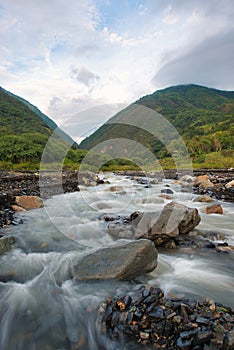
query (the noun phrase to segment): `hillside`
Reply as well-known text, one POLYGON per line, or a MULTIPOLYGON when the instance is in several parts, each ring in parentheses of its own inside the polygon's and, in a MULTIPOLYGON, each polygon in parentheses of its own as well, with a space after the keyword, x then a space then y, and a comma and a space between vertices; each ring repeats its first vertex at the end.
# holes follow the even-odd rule
MULTIPOLYGON (((183 139, 194 162, 197 163, 203 163, 207 154, 218 152, 224 157, 232 157, 234 146, 234 91, 223 91, 190 84, 170 87, 140 98, 134 105, 139 105, 147 107, 159 113, 167 119, 176 129, 183 139)), ((173 155, 167 150, 173 147, 167 147, 154 137, 148 132, 139 128, 121 124, 120 120, 123 113, 128 113, 130 106, 124 111, 122 111, 112 118, 94 133, 83 141, 79 146, 84 149, 90 149, 106 140, 118 137, 130 139, 137 141, 151 150, 159 159, 165 159, 173 155)), ((171 146, 175 145, 175 152, 181 151, 176 148, 176 140, 171 140, 171 146)))
POLYGON ((77 148, 77 146, 72 139, 55 124, 52 120, 42 113, 34 106, 27 101, 1 88, 0 89, 0 155, 1 167, 11 168, 11 164, 20 164, 24 163, 26 170, 35 164, 36 169, 40 161, 43 150, 49 138, 55 130, 55 146, 52 152, 50 161, 56 161, 59 157, 61 151, 68 145, 73 145, 73 148, 77 148))

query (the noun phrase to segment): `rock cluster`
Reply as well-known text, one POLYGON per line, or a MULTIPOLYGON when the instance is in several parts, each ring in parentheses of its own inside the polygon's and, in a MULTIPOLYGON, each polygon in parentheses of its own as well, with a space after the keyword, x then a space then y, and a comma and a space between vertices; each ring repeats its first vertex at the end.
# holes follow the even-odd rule
POLYGON ((211 173, 211 174, 200 175, 196 177, 186 175, 182 177, 179 181, 182 186, 186 189, 187 188, 193 189, 194 193, 202 195, 208 195, 219 200, 224 200, 234 202, 234 183, 233 176, 225 175, 215 175, 211 173))
POLYGON ((26 209, 33 209, 42 207, 41 196, 41 188, 43 198, 47 198, 53 195, 69 192, 79 191, 79 186, 95 186, 104 183, 96 174, 87 172, 79 173, 76 171, 63 173, 55 172, 44 172, 39 175, 39 173, 29 172, 25 173, 17 172, 12 172, 0 171, 0 227, 11 224, 17 224, 21 221, 14 216, 14 213, 21 211, 21 208, 26 209))
POLYGON ((162 212, 148 212, 144 213, 138 212, 132 213, 129 218, 125 217, 123 218, 119 217, 115 219, 108 216, 101 217, 106 221, 112 221, 108 223, 108 232, 113 236, 117 238, 130 238, 134 239, 145 238, 151 240, 158 246, 168 245, 169 242, 173 242, 181 234, 185 234, 194 229, 199 223, 201 219, 196 208, 189 208, 181 204, 171 202, 164 206, 162 212))
POLYGON ((188 350, 230 350, 234 349, 234 312, 230 307, 226 307, 211 300, 193 300, 185 298, 165 297, 163 291, 159 288, 151 287, 142 285, 135 294, 129 294, 115 297, 114 299, 109 298, 99 309, 101 319, 102 331, 113 339, 128 341, 135 341, 135 344, 139 343, 146 346, 146 349, 188 350))

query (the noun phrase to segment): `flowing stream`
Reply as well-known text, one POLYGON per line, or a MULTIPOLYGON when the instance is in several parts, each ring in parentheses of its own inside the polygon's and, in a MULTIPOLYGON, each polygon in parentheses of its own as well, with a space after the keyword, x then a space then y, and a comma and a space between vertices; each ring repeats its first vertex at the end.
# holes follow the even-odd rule
MULTIPOLYGON (((174 201, 199 209, 202 220, 198 227, 201 231, 214 236, 215 240, 225 241, 234 245, 234 204, 223 202, 224 215, 205 215, 201 210, 206 204, 192 201, 196 196, 190 193, 182 192, 179 185, 167 180, 148 188, 126 177, 109 174, 102 177, 108 178, 111 185, 106 184, 87 188, 79 192, 55 196, 47 200, 44 208, 26 212, 23 216, 24 224, 6 229, 8 234, 14 235, 18 238, 16 248, 0 257, 0 334, 0 350, 76 350, 117 349, 119 345, 107 339, 100 332, 100 324, 96 312, 98 306, 110 295, 121 294, 136 288, 136 284, 119 281, 79 283, 70 278, 70 265, 92 250, 112 244, 113 240, 107 231, 105 222, 99 219, 102 213, 112 213, 116 215, 128 215, 136 210, 145 211, 159 211, 168 201, 158 197, 162 188, 172 188, 174 192, 172 196, 174 201), (119 194, 110 191, 109 187, 114 185, 123 186, 123 191, 119 194)), ((234 253, 226 254, 213 252, 207 253, 197 253, 179 249, 168 251, 164 250, 159 253, 159 261, 157 269, 143 279, 144 283, 160 287, 168 294, 199 297, 208 297, 227 305, 234 306, 233 293, 234 288, 233 277, 234 253)))

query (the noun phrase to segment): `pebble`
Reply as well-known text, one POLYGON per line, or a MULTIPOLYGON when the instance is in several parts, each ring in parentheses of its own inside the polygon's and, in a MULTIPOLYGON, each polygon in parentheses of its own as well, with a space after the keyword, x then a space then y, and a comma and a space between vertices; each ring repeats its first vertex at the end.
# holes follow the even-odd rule
POLYGON ((166 297, 161 289, 142 285, 142 287, 134 290, 131 294, 131 298, 127 295, 121 298, 122 308, 118 298, 109 299, 104 312, 102 303, 100 315, 105 326, 105 333, 112 338, 124 340, 126 343, 131 342, 135 339, 136 344, 140 343, 143 347, 151 345, 149 349, 188 350, 233 350, 234 338, 234 311, 228 307, 209 299, 201 300, 196 300, 184 298, 166 297))

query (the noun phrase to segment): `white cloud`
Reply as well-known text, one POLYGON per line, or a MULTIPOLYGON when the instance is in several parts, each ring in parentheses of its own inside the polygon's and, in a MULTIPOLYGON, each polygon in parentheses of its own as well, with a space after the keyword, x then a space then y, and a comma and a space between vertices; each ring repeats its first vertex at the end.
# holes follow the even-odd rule
POLYGON ((163 18, 163 22, 166 24, 172 25, 177 23, 179 19, 179 18, 175 10, 174 11, 171 5, 170 5, 166 8, 165 13, 165 17, 163 18))
MULTIPOLYGON (((191 73, 191 65, 187 62, 196 63, 196 79, 205 85, 211 83, 211 77, 206 74, 207 68, 205 57, 210 59, 209 68, 220 73, 213 76, 212 85, 221 88, 226 86, 221 66, 228 66, 226 62, 231 55, 230 36, 233 26, 233 10, 232 1, 226 0, 222 3, 217 0, 173 0, 144 0, 134 3, 123 0, 102 2, 98 0, 82 0, 70 2, 63 0, 19 0, 0 0, 0 32, 1 48, 0 80, 3 87, 27 99, 61 124, 64 118, 75 115, 80 111, 104 104, 129 103, 159 87, 179 83, 186 78, 195 79, 191 73), (225 40, 230 40, 225 45, 225 40), (158 73, 157 78, 152 78, 158 73)), ((228 86, 233 89, 234 85, 229 75, 228 86)))

